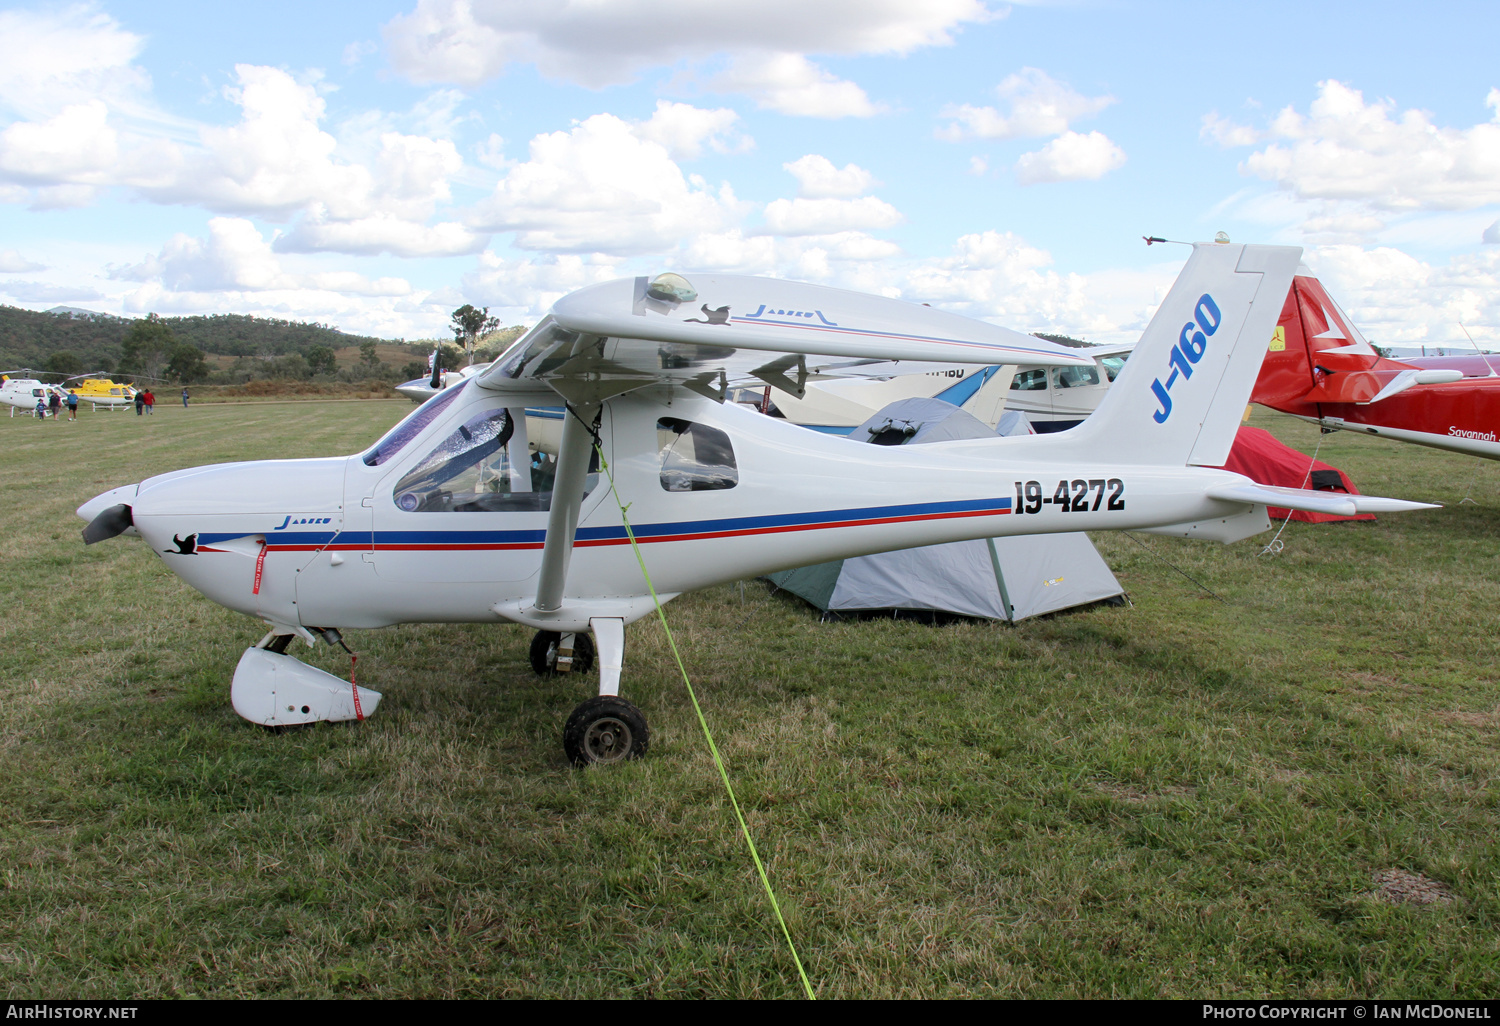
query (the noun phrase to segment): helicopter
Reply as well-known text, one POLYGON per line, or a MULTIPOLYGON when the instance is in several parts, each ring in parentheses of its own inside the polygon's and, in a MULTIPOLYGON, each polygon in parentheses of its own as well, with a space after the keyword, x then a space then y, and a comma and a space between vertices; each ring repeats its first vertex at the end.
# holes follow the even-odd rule
POLYGON ((0 401, 11 407, 11 414, 13 418, 17 409, 32 412, 40 400, 45 405, 52 394, 61 392, 59 386, 31 377, 31 369, 21 369, 16 371, 0 374, 0 401), (25 377, 9 377, 11 373, 26 375, 25 377))
POLYGON ((803 429, 725 400, 733 388, 755 381, 801 395, 811 379, 885 376, 953 365, 1095 366, 1081 351, 923 305, 802 283, 728 274, 638 276, 593 285, 560 298, 546 317, 481 373, 439 392, 360 454, 311 459, 254 461, 185 469, 109 490, 78 507, 86 545, 124 534, 140 536, 174 573, 211 600, 265 622, 266 636, 243 654, 232 676, 231 702, 242 718, 269 727, 366 717, 382 697, 288 656, 290 642, 344 644, 343 632, 411 622, 514 623, 534 630, 530 661, 538 672, 585 671, 598 660, 597 694, 574 709, 563 730, 563 752, 577 765, 643 757, 650 741, 645 715, 621 693, 626 626, 685 592, 820 561, 976 538, 1097 530, 1133 530, 1229 542, 1269 529, 1266 504, 1325 512, 1394 512, 1432 507, 1420 502, 1269 487, 1212 466, 1224 463, 1300 258, 1297 247, 1198 244, 1094 416, 1072 431, 885 447, 803 429), (560 404, 564 411, 555 461, 531 454, 525 410, 560 404))

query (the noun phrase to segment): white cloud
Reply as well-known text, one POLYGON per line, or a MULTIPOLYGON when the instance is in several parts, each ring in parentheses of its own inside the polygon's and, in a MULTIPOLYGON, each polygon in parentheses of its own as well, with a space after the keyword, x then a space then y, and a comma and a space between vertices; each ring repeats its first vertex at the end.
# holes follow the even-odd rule
POLYGON ((666 149, 673 160, 691 160, 699 157, 705 146, 720 154, 748 152, 754 145, 754 140, 737 129, 739 114, 728 108, 704 109, 681 103, 659 100, 651 119, 637 124, 636 133, 640 138, 657 143, 666 149))
POLYGON ((0 284, 0 292, 20 302, 29 303, 39 303, 73 301, 92 301, 104 298, 102 293, 90 287, 67 284, 58 284, 29 281, 7 281, 0 284))
POLYGON ((375 176, 367 168, 336 161, 337 140, 319 127, 326 105, 311 85, 300 83, 280 69, 241 64, 235 68, 239 85, 227 93, 242 109, 241 121, 231 126, 206 126, 201 133, 204 152, 192 156, 181 170, 162 183, 145 187, 149 194, 166 201, 200 203, 215 211, 286 216, 313 201, 326 201, 335 216, 356 217, 367 212, 375 176))
POLYGON ((1500 244, 1500 219, 1487 226, 1482 235, 1482 244, 1500 244))
POLYGON ((410 285, 400 278, 370 279, 351 272, 291 273, 284 268, 269 245, 251 222, 238 218, 218 217, 210 219, 208 238, 198 238, 179 233, 169 239, 158 254, 133 265, 111 269, 112 278, 158 284, 160 292, 191 293, 319 290, 359 296, 397 296, 411 293, 410 285))
MULTIPOLYGON (((36 207, 80 206, 92 201, 99 190, 119 185, 159 202, 199 205, 217 213, 257 215, 274 219, 303 218, 282 247, 291 250, 341 250, 353 253, 390 252, 405 256, 476 252, 488 241, 454 221, 429 224, 439 208, 452 202, 451 183, 465 172, 463 160, 449 135, 461 118, 456 112, 462 95, 450 90, 434 91, 400 119, 378 114, 354 118, 343 141, 324 129, 325 103, 312 82, 300 82, 281 69, 239 64, 236 87, 226 92, 242 111, 237 123, 199 126, 183 141, 143 132, 137 120, 127 132, 107 103, 99 99, 68 105, 43 120, 14 122, 0 132, 0 180, 30 188, 25 193, 7 189, 1 198, 13 201, 29 198, 36 207), (397 120, 421 126, 433 134, 407 134, 390 127, 397 120)), ((723 133, 711 128, 703 140, 713 146, 723 133)))
POLYGON ((1432 265, 1391 247, 1368 248, 1345 244, 1314 247, 1304 256, 1307 263, 1364 334, 1376 343, 1456 343, 1465 346, 1469 343, 1460 325, 1466 326, 1480 344, 1500 342, 1500 251, 1490 250, 1457 256, 1444 265, 1432 265))
POLYGON ((927 0, 919 5, 901 0, 826 0, 812 5, 800 0, 722 0, 708 5, 694 0, 594 0, 588 3, 554 0, 420 0, 410 13, 393 18, 383 29, 393 66, 418 82, 451 82, 471 87, 500 74, 510 63, 533 63, 543 75, 595 88, 631 80, 643 69, 686 61, 700 62, 720 54, 904 54, 923 47, 949 44, 962 24, 989 20, 993 16, 981 0, 927 0))
POLYGON ((1062 134, 1038 151, 1023 154, 1016 163, 1016 178, 1019 184, 1026 185, 1051 182, 1094 180, 1123 165, 1126 160, 1125 152, 1099 131, 1094 131, 1084 135, 1070 131, 1062 134))
POLYGON ((845 165, 844 169, 838 169, 825 157, 815 154, 808 154, 794 161, 783 164, 783 168, 792 174, 799 181, 799 196, 810 199, 827 198, 847 198, 861 195, 876 184, 870 172, 851 163, 845 165))
POLYGON ((870 117, 885 110, 884 106, 872 102, 858 84, 838 78, 798 53, 753 53, 737 57, 728 69, 711 80, 708 87, 718 92, 739 92, 748 95, 762 108, 789 115, 834 119, 845 117, 870 117))
POLYGON ((7 273, 24 273, 45 270, 46 266, 27 259, 15 249, 0 251, 0 272, 7 273))
POLYGON ((521 249, 623 255, 668 251, 681 239, 701 231, 717 231, 739 218, 742 208, 727 185, 714 192, 702 178, 685 176, 662 144, 642 138, 640 129, 611 114, 597 114, 575 125, 570 131, 541 134, 531 140, 528 161, 513 166, 497 184, 493 194, 475 207, 467 221, 474 231, 516 231, 515 244, 521 249))
POLYGON ((1264 137, 1261 132, 1251 127, 1237 124, 1221 116, 1215 111, 1211 111, 1202 117, 1199 138, 1225 148, 1248 146, 1258 144, 1264 137))
POLYGON ((1026 331, 1043 330, 1067 334, 1097 342, 1134 340, 1142 331, 1179 270, 1180 262, 1128 271, 1107 270, 1086 275, 1053 271, 1051 255, 1012 233, 992 230, 963 236, 956 243, 950 256, 919 261, 904 269, 899 281, 901 297, 1026 331))
POLYGON ((478 269, 463 276, 463 295, 468 302, 516 311, 512 316, 540 317, 559 297, 587 285, 620 277, 622 273, 612 261, 571 254, 509 261, 487 250, 480 255, 478 269))
POLYGON ((40 122, 16 121, 0 132, 0 172, 11 180, 31 184, 49 184, 58 182, 97 181, 117 163, 119 149, 117 133, 108 125, 109 110, 101 100, 67 106, 54 116, 40 122))
POLYGON ((69 106, 103 100, 116 107, 133 105, 149 87, 149 76, 132 63, 144 46, 144 37, 123 30, 115 20, 91 4, 75 4, 67 7, 36 10, 11 9, 0 12, 0 105, 29 120, 44 120, 69 106))
POLYGON ((274 244, 275 251, 288 253, 333 252, 370 255, 387 252, 402 257, 450 256, 478 252, 487 244, 490 235, 474 232, 460 223, 451 221, 428 225, 382 213, 359 219, 342 221, 326 219, 320 215, 320 208, 314 207, 310 213, 295 224, 291 231, 277 238, 274 244))
POLYGON ((766 226, 772 233, 780 235, 824 235, 853 230, 872 230, 892 227, 904 220, 899 211, 888 203, 875 197, 861 197, 854 199, 777 199, 767 205, 764 214, 766 226))
MULTIPOLYGON (((1301 199, 1357 202, 1384 211, 1460 210, 1500 203, 1500 122, 1493 120, 1464 129, 1437 127, 1428 113, 1416 109, 1398 112, 1392 100, 1365 102, 1361 92, 1335 80, 1319 82, 1318 94, 1305 116, 1289 105, 1276 116, 1264 135, 1276 141, 1247 157, 1242 169, 1301 199)), ((1485 101, 1500 114, 1500 90, 1492 90, 1485 101)))
POLYGON ((996 91, 1008 109, 1004 112, 992 107, 957 105, 946 107, 940 115, 951 122, 937 130, 938 137, 952 142, 971 138, 1006 139, 1052 136, 1067 132, 1072 122, 1098 113, 1116 101, 1112 96, 1086 97, 1039 69, 1027 67, 1003 80, 996 91))
POLYGON ((345 46, 342 56, 342 63, 347 66, 354 66, 361 62, 364 58, 378 52, 379 46, 371 40, 351 42, 345 46))

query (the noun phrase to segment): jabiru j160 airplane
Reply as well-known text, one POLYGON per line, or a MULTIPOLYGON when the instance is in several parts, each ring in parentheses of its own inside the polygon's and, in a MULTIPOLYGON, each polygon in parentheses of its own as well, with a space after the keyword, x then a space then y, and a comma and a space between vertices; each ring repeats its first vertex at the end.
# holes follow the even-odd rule
POLYGON ((1324 429, 1341 429, 1494 459, 1500 457, 1500 356, 1394 360, 1381 357, 1305 267, 1295 277, 1251 397, 1252 401, 1321 425, 1324 429))
POLYGON ((797 393, 813 378, 919 372, 926 365, 1093 365, 1090 357, 1007 329, 897 300, 784 281, 716 274, 615 280, 562 297, 544 320, 483 372, 438 393, 366 450, 353 456, 227 464, 177 471, 103 493, 79 508, 88 544, 123 533, 139 535, 175 573, 212 600, 266 622, 269 632, 239 660, 230 692, 237 713, 267 726, 364 717, 381 697, 286 656, 293 637, 341 643, 343 630, 416 622, 516 623, 535 629, 531 662, 540 672, 599 663, 598 695, 576 708, 564 729, 564 749, 576 763, 609 762, 645 753, 649 731, 641 711, 619 696, 626 625, 686 591, 819 561, 968 539, 1087 530, 1145 530, 1228 542, 1268 529, 1266 504, 1339 513, 1425 509, 1424 503, 1267 487, 1211 466, 1224 463, 1300 257, 1298 248, 1198 245, 1096 414, 1072 432, 884 448, 812 432, 722 400, 731 388, 757 381, 797 393), (565 407, 556 460, 528 457, 525 408, 565 407))

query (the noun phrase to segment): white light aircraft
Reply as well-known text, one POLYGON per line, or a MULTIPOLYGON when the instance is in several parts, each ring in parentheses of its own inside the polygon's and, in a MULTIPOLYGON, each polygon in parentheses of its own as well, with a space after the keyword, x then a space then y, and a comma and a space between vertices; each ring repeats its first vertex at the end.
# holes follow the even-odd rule
MULTIPOLYGON (((1128 358, 1135 342, 1124 344, 1081 348, 1072 351, 1093 360, 1093 366, 1075 363, 1058 366, 955 367, 918 374, 906 374, 885 378, 812 382, 801 399, 779 389, 764 389, 777 412, 795 424, 832 434, 845 434, 892 402, 915 397, 935 397, 960 407, 994 428, 1006 412, 1024 413, 1034 433, 1044 433, 1072 428, 1093 412, 1128 358)), ((745 396, 761 403, 760 394, 745 396)))
POLYGON ((461 384, 490 366, 490 362, 477 363, 455 371, 450 371, 440 367, 440 352, 435 350, 429 358, 429 375, 393 386, 398 393, 419 403, 424 401, 446 388, 461 384))
POLYGON ((1229 542, 1269 528, 1265 504, 1340 513, 1426 509, 1425 503, 1268 487, 1211 466, 1224 462, 1299 260, 1299 248, 1200 244, 1094 416, 1070 432, 887 447, 811 432, 721 400, 731 386, 758 380, 798 394, 813 376, 905 373, 951 364, 1094 365, 1091 357, 1007 329, 901 301, 782 281, 727 275, 622 279, 573 292, 487 370, 433 397, 362 454, 335 458, 235 463, 178 471, 106 492, 80 507, 85 542, 136 533, 184 580, 216 602, 265 621, 271 629, 238 663, 230 693, 237 713, 267 726, 364 717, 381 697, 286 656, 291 640, 342 642, 341 630, 413 622, 513 622, 534 628, 533 666, 584 669, 598 651, 599 694, 576 708, 564 729, 564 749, 577 764, 642 756, 649 734, 642 712, 619 696, 626 625, 655 609, 599 455, 607 464, 661 601, 710 585, 832 559, 975 538, 1095 530, 1143 530, 1229 542), (524 409, 565 404, 557 463, 528 458, 524 409))

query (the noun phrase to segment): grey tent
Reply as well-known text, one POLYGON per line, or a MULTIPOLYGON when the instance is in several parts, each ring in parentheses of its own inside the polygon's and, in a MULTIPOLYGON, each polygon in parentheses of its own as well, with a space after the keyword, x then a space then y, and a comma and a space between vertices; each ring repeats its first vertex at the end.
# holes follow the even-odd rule
MULTIPOLYGON (((819 564, 769 575, 772 582, 827 612, 853 615, 883 611, 906 611, 1014 621, 1124 595, 1121 587, 1084 532, 975 540, 888 552, 819 564)), ((850 433, 849 438, 874 444, 910 444, 994 436, 991 428, 958 407, 938 399, 914 398, 890 404, 850 433)), ((1030 429, 1022 419, 1011 430, 1026 434, 1030 429)))

